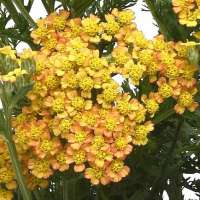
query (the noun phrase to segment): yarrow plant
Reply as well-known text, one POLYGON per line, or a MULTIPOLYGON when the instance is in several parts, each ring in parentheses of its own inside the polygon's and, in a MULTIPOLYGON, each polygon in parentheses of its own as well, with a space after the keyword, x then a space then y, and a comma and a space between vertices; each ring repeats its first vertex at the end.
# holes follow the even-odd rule
MULTIPOLYGON (((146 39, 142 32, 138 30, 134 21, 135 17, 131 10, 119 10, 115 7, 110 13, 105 15, 103 19, 96 15, 80 18, 73 18, 68 11, 62 10, 49 14, 46 18, 37 20, 37 28, 30 33, 35 44, 41 46, 40 51, 26 50, 18 55, 8 46, 0 48, 0 57, 13 66, 7 70, 1 70, 0 81, 3 89, 0 91, 6 93, 10 87, 10 94, 14 93, 15 89, 23 83, 30 82, 32 89, 25 90, 26 102, 20 108, 17 114, 9 113, 11 130, 7 130, 9 134, 2 134, 0 141, 0 184, 4 187, 0 187, 0 200, 9 200, 14 197, 12 191, 17 188, 16 170, 11 167, 14 161, 8 156, 13 152, 5 145, 12 137, 22 168, 22 172, 26 179, 27 186, 29 190, 48 187, 50 178, 55 175, 57 171, 64 172, 72 168, 75 173, 81 173, 94 185, 105 185, 120 181, 130 173, 130 169, 125 160, 140 146, 146 145, 150 134, 155 129, 156 117, 166 104, 171 105, 167 108, 180 115, 186 112, 193 112, 198 108, 198 103, 195 99, 198 91, 197 82, 197 66, 190 62, 189 55, 191 48, 195 47, 195 43, 190 43, 166 41, 161 34, 151 40, 146 39), (124 84, 119 84, 116 80, 116 75, 121 76, 124 84), (30 61, 34 61, 35 69, 28 67, 30 61), (124 85, 128 84, 129 90, 124 85)), ((178 17, 181 24, 188 26, 196 26, 199 18, 199 9, 197 1, 183 1, 173 0, 173 8, 178 17)), ((2 99, 6 117, 6 108, 15 108, 6 105, 2 99)))

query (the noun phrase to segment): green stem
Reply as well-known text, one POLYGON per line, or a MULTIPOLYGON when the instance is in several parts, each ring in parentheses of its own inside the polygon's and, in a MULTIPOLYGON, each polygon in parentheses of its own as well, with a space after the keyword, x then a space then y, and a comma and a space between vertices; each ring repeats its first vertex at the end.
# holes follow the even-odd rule
POLYGON ((41 197, 41 196, 38 190, 37 189, 33 191, 34 197, 35 195, 36 200, 42 200, 41 197))
POLYGON ((55 2, 55 0, 47 0, 50 10, 50 12, 54 12, 55 2))
POLYGON ((31 194, 28 189, 26 185, 24 177, 21 169, 21 165, 19 161, 18 156, 16 149, 16 147, 12 139, 11 134, 12 133, 7 133, 6 138, 6 140, 5 138, 8 148, 8 149, 10 156, 12 164, 12 166, 14 170, 16 175, 16 179, 22 194, 24 200, 30 200, 32 199, 31 194))
POLYGON ((69 200, 70 199, 69 194, 69 193, 68 189, 70 184, 69 181, 64 178, 63 181, 63 199, 65 200, 69 200))
POLYGON ((21 0, 12 0, 18 8, 19 9, 21 13, 28 22, 32 28, 37 28, 37 26, 33 19, 32 18, 29 14, 28 12, 22 3, 21 0))
POLYGON ((16 179, 22 194, 24 200, 30 200, 32 199, 31 194, 28 189, 23 175, 21 165, 18 156, 15 144, 13 141, 12 137, 11 118, 11 110, 9 109, 8 102, 9 102, 7 98, 6 92, 3 84, 0 85, 1 86, 2 92, 1 99, 3 106, 3 125, 4 123, 3 130, 3 137, 7 145, 11 161, 13 169, 14 169, 16 177, 16 179))

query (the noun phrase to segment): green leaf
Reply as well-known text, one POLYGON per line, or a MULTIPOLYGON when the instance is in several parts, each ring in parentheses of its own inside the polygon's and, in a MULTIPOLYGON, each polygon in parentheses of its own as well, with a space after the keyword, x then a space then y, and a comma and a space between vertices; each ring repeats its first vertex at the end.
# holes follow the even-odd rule
POLYGON ((82 1, 78 0, 72 0, 71 2, 71 6, 73 15, 77 17, 80 16, 81 16, 85 13, 86 9, 88 9, 95 0, 86 0, 82 1))
POLYGON ((22 2, 20 1, 22 0, 13 0, 16 5, 20 11, 21 13, 30 25, 32 28, 36 28, 37 26, 37 25, 30 15, 29 14, 29 13, 26 9, 22 2))
POLYGON ((0 134, 3 134, 4 132, 4 130, 5 126, 4 128, 5 124, 5 119, 4 114, 2 109, 0 109, 0 134))
POLYGON ((10 106, 9 104, 10 109, 18 108, 19 110, 19 106, 20 107, 23 105, 19 104, 20 101, 24 102, 22 101, 25 97, 26 99, 26 94, 32 89, 33 85, 33 83, 28 83, 22 87, 18 90, 17 91, 13 97, 10 106))

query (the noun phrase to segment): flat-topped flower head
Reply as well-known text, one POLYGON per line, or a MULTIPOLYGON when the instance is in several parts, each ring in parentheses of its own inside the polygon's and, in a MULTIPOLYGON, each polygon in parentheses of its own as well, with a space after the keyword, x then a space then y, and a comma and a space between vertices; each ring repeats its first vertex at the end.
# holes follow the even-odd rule
MULTIPOLYGON (((85 177, 94 185, 121 181, 130 171, 129 167, 124 164, 125 160, 137 145, 147 145, 149 133, 154 129, 153 122, 148 120, 161 112, 160 106, 168 101, 172 103, 171 107, 179 114, 183 114, 185 110, 194 111, 199 104, 194 100, 197 92, 196 68, 188 59, 188 52, 197 44, 191 41, 185 44, 165 41, 164 37, 160 35, 151 40, 146 39, 143 33, 137 29, 132 11, 113 9, 103 20, 99 17, 92 15, 74 19, 67 11, 54 12, 44 19, 40 19, 37 23, 38 27, 32 33, 33 41, 42 47, 39 51, 25 51, 19 58, 10 47, 0 48, 0 55, 12 60, 17 66, 12 70, 0 75, 0 79, 6 87, 11 85, 15 88, 20 80, 29 76, 21 65, 25 59, 34 59, 36 63, 36 70, 32 77, 34 84, 33 88, 28 92, 27 97, 30 103, 22 108, 22 113, 12 119, 13 129, 15 133, 13 138, 22 163, 24 174, 28 177, 28 185, 33 189, 46 186, 48 183, 47 179, 58 170, 62 172, 68 170, 72 166, 77 173, 83 172, 85 177), (121 76, 123 84, 116 82, 116 75, 121 76), (33 184, 29 183, 32 179, 33 184), (126 80, 128 85, 124 84, 126 80)), ((0 140, 0 180, 8 188, 14 185, 9 170, 5 171, 5 162, 8 169, 12 166, 7 148, 0 140)), ((193 11, 190 20, 197 22, 198 14, 195 10, 200 5, 195 0, 187 1, 187 6, 179 0, 173 0, 177 13, 184 24, 186 11, 193 11)))

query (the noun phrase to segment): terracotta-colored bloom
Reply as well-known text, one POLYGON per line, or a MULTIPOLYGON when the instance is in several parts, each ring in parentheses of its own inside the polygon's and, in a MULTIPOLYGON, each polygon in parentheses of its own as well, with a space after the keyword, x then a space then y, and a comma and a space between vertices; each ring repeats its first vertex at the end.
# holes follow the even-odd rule
POLYGON ((84 176, 86 179, 90 179, 90 180, 93 185, 97 185, 101 183, 103 185, 108 185, 106 184, 110 183, 110 181, 106 174, 105 169, 100 168, 93 166, 95 167, 86 168, 84 175, 84 176))
POLYGON ((90 144, 93 138, 93 135, 89 129, 82 127, 77 123, 73 125, 70 130, 71 130, 67 136, 67 139, 70 146, 71 147, 74 149, 78 150, 79 149, 80 149, 82 145, 82 149, 83 148, 89 144, 89 142, 90 144))
POLYGON ((107 137, 112 137, 112 135, 115 131, 117 133, 122 131, 124 119, 124 116, 121 116, 117 110, 116 109, 112 109, 105 117, 101 119, 98 127, 94 130, 96 134, 102 134, 106 136, 107 137))
POLYGON ((130 170, 128 166, 124 165, 124 162, 121 160, 118 159, 113 161, 112 162, 109 166, 107 170, 107 173, 110 178, 113 182, 117 182, 121 181, 122 178, 126 177, 129 173, 130 170))
POLYGON ((76 150, 73 149, 69 146, 66 151, 67 155, 67 163, 74 163, 74 171, 77 172, 81 172, 85 170, 85 163, 87 159, 87 155, 85 150, 82 149, 76 150))
POLYGON ((40 179, 43 178, 47 179, 47 178, 53 174, 53 171, 50 166, 50 161, 46 159, 40 160, 34 159, 30 159, 28 163, 28 167, 33 175, 38 178, 40 179))
POLYGON ((54 170, 58 170, 62 172, 67 170, 69 167, 67 155, 65 151, 61 151, 57 153, 55 159, 54 158, 51 162, 52 167, 54 170))
POLYGON ((108 160, 109 162, 112 161, 113 156, 111 150, 110 151, 110 146, 106 146, 106 148, 104 150, 94 149, 88 154, 88 161, 92 163, 98 167, 102 168, 106 163, 108 160))
POLYGON ((181 93, 179 97, 178 96, 178 101, 176 105, 175 106, 175 110, 177 113, 181 114, 185 111, 186 107, 189 111, 194 112, 198 106, 198 103, 194 101, 194 95, 196 92, 194 89, 192 92, 191 90, 191 94, 189 91, 181 91, 181 93))
POLYGON ((55 139, 47 138, 49 139, 44 139, 41 141, 36 142, 33 144, 32 145, 34 149, 34 151, 39 158, 43 159, 48 156, 50 155, 52 156, 54 155, 60 150, 61 144, 59 140, 54 138, 55 139))
POLYGON ((50 135, 48 127, 47 128, 48 124, 43 120, 31 120, 33 121, 29 124, 27 124, 27 130, 30 130, 28 131, 27 131, 27 135, 29 143, 29 145, 33 146, 38 143, 38 142, 40 138, 49 139, 50 135))
POLYGON ((111 146, 111 150, 113 153, 113 154, 115 157, 123 159, 124 158, 132 152, 133 147, 130 143, 132 142, 132 140, 131 136, 127 135, 129 136, 120 136, 114 139, 114 142, 111 146))
POLYGON ((61 137, 67 139, 67 137, 69 133, 72 123, 73 122, 71 118, 65 116, 63 117, 55 116, 57 117, 53 117, 55 118, 53 119, 51 128, 53 132, 54 135, 57 136, 61 135, 61 137))

